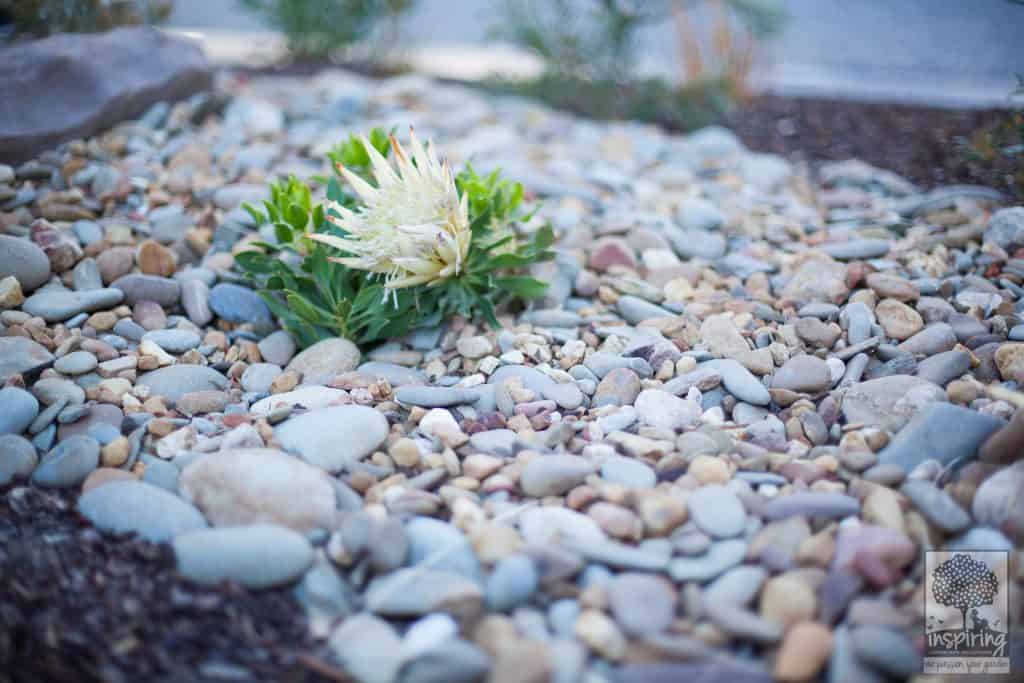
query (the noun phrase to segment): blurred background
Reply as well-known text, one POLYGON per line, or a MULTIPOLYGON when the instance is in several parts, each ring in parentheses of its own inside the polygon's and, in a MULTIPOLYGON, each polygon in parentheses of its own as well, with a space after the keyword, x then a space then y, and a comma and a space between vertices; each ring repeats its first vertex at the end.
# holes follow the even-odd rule
POLYGON ((157 22, 204 38, 209 56, 227 61, 278 59, 286 44, 302 56, 343 56, 345 49, 388 26, 387 50, 376 50, 373 59, 403 62, 448 78, 480 78, 494 73, 529 78, 547 66, 562 69, 577 59, 598 65, 594 77, 633 75, 662 78, 674 84, 730 69, 755 90, 788 95, 840 97, 871 101, 928 103, 943 106, 1004 106, 1016 73, 1024 70, 1024 5, 1014 0, 217 0, 0 0, 9 27, 37 35, 56 29, 78 30, 103 29, 120 23, 157 22), (251 32, 268 32, 269 39, 253 50, 251 32), (722 15, 729 15, 731 36, 722 32, 722 15), (756 48, 746 43, 752 27, 756 48), (709 44, 701 52, 692 46, 702 41, 709 44))
POLYGON ((310 74, 323 67, 342 66, 375 76, 416 72, 498 92, 535 97, 553 106, 591 117, 634 119, 685 131, 713 123, 729 124, 754 149, 825 159, 860 157, 913 177, 938 182, 974 180, 1024 186, 1024 122, 1019 75, 1024 73, 1024 0, 0 0, 0 40, 18 42, 64 31, 102 31, 119 25, 152 24, 199 41, 212 65, 243 73, 310 74))

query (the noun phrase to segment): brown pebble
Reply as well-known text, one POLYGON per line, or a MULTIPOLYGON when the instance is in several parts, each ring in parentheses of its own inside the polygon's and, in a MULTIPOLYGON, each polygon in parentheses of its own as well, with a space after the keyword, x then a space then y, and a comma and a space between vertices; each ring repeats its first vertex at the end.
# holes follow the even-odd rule
POLYGON ((131 451, 131 445, 127 437, 123 436, 119 436, 108 443, 101 448, 101 461, 104 466, 109 467, 119 467, 127 461, 131 451))
POLYGON ((133 308, 132 314, 134 321, 147 330, 160 330, 165 328, 167 324, 167 316, 161 305, 152 301, 138 301, 133 308))
POLYGON ((96 257, 97 268, 104 284, 109 284, 122 276, 131 272, 134 264, 134 250, 130 247, 113 247, 100 252, 96 257))
POLYGON ((101 311, 91 315, 87 320, 87 324, 99 332, 104 332, 113 329, 118 320, 117 316, 112 311, 101 311))
POLYGON ((991 463, 1009 463, 1024 458, 1024 407, 1017 410, 1009 423, 994 434, 985 442, 979 451, 979 458, 983 461, 991 463))
POLYGON ((176 410, 190 417, 196 415, 223 411, 228 401, 228 396, 224 391, 210 390, 204 390, 186 393, 179 398, 175 405, 176 410))
POLYGON ((111 467, 100 467, 89 474, 84 481, 82 485, 82 493, 85 493, 94 488, 113 481, 130 480, 134 481, 138 478, 131 472, 111 467))
POLYGON ((912 282, 906 279, 892 275, 876 272, 867 276, 866 283, 870 289, 881 297, 892 299, 903 302, 916 300, 920 295, 918 287, 912 282))
POLYGON ((814 679, 822 670, 832 653, 833 637, 831 631, 820 623, 805 621, 794 625, 786 635, 780 648, 775 665, 774 674, 777 680, 783 683, 799 683, 814 679))
POLYGON ((277 394, 289 392, 295 388, 301 379, 301 376, 295 371, 286 370, 279 375, 271 382, 270 391, 271 394, 277 394))
POLYGON ((974 382, 962 380, 954 380, 948 385, 946 390, 947 396, 951 402, 965 405, 970 403, 978 397, 978 389, 974 382))
POLYGON ((146 240, 139 245, 136 255, 136 259, 140 269, 144 274, 168 277, 174 274, 177 260, 173 251, 154 240, 146 240))

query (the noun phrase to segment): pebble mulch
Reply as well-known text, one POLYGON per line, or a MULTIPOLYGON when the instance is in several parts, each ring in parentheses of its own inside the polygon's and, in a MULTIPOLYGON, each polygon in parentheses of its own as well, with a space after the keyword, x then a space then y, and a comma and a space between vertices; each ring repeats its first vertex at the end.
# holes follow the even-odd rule
MULTIPOLYGON (((50 590, 73 591, 113 583, 120 606, 68 612, 39 633, 55 634, 34 650, 54 671, 113 681, 181 673, 164 654, 139 669, 117 658, 77 658, 88 638, 61 639, 60 631, 117 614, 141 624, 119 646, 136 658, 183 630, 218 630, 195 609, 252 611, 212 638, 204 677, 265 680, 272 668, 366 683, 454 681, 868 681, 911 678, 922 668, 923 549, 1009 549, 1016 583, 1024 537, 1024 410, 1024 208, 1004 208, 1000 193, 972 185, 922 190, 901 177, 855 160, 823 164, 814 174, 777 156, 752 153, 723 127, 676 137, 636 123, 599 123, 410 76, 378 82, 330 72, 313 77, 225 81, 217 94, 152 109, 143 118, 0 172, 0 481, 9 515, 0 562, 17 580, 13 601, 55 599, 24 575, 28 566, 81 561, 86 568, 50 590), (503 314, 498 331, 461 319, 364 351, 339 338, 300 351, 232 266, 232 254, 254 239, 273 240, 239 205, 266 197, 268 178, 323 173, 325 153, 347 133, 377 126, 414 127, 453 160, 521 180, 559 236, 559 258, 533 270, 550 285, 546 298, 527 311, 503 314), (73 510, 92 526, 48 535, 31 523, 73 510), (157 580, 121 580, 139 566, 153 567, 157 580)), ((25 620, 26 611, 0 609, 0 620, 25 620)))

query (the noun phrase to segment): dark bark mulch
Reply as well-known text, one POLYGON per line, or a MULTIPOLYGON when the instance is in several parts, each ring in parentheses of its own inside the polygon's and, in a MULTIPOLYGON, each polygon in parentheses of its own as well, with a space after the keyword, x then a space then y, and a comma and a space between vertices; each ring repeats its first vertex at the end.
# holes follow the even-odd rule
POLYGON ((74 514, 74 496, 24 488, 0 494, 0 681, 14 683, 82 683, 92 681, 116 683, 207 681, 279 681, 285 683, 306 683, 347 680, 316 656, 301 608, 287 589, 255 593, 236 586, 205 588, 189 583, 176 575, 170 548, 128 539, 116 539, 100 534, 74 514))
POLYGON ((763 96, 755 98, 735 112, 730 124, 747 146, 757 151, 770 152, 809 162, 858 158, 879 167, 896 172, 926 189, 945 184, 983 184, 1024 200, 1024 152, 1015 158, 998 156, 988 160, 976 158, 976 143, 987 139, 985 131, 1005 132, 1013 114, 1007 110, 957 110, 905 105, 871 104, 844 101, 763 96))

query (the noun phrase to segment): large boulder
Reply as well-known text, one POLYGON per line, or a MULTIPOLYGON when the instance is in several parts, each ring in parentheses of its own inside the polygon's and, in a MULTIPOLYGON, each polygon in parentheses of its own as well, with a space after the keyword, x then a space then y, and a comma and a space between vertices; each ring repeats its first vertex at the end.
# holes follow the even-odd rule
POLYGON ((0 103, 0 157, 9 163, 21 162, 66 140, 90 136, 121 121, 139 116, 156 102, 178 100, 211 87, 212 76, 203 52, 195 43, 170 36, 150 27, 120 28, 103 34, 61 34, 41 40, 0 49, 0 92, 5 93, 0 103))

